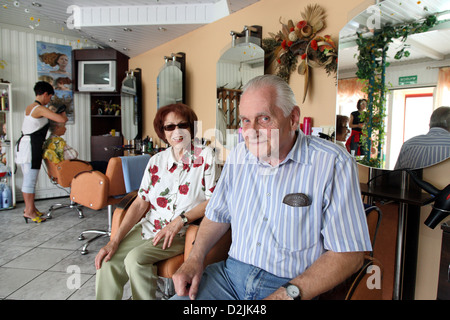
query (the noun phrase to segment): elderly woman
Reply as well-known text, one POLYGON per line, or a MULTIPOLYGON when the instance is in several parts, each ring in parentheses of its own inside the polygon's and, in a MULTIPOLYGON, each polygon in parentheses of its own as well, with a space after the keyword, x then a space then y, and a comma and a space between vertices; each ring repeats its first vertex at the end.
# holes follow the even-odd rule
POLYGON ((217 173, 213 150, 209 147, 194 145, 193 139, 197 117, 190 107, 182 104, 172 104, 159 109, 154 120, 154 128, 159 138, 170 145, 168 149, 153 156, 149 161, 136 198, 129 208, 115 236, 100 250, 95 259, 97 272, 96 285, 96 299, 122 299, 123 287, 129 279, 133 300, 146 299, 155 299, 157 284, 156 263, 184 252, 185 232, 188 224, 203 217, 206 205, 212 194, 217 180, 217 173))

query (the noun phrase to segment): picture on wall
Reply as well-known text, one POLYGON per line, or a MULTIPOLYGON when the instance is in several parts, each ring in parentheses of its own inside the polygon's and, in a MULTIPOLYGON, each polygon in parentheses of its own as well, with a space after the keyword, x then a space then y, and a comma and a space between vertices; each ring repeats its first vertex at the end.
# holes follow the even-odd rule
POLYGON ((68 123, 74 123, 74 110, 72 84, 72 53, 71 55, 72 47, 70 46, 37 41, 37 71, 38 81, 46 81, 54 86, 55 94, 51 103, 53 106, 57 108, 63 105, 66 105, 66 112, 68 119, 68 123))

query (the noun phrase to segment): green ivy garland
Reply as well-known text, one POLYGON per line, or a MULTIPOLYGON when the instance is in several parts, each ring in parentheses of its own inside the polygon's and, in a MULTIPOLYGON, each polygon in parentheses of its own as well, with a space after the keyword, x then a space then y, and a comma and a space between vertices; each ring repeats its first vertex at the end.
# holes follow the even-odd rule
MULTIPOLYGON (((386 95, 389 91, 386 86, 385 81, 385 69, 390 64, 385 62, 387 49, 394 39, 400 38, 404 44, 409 35, 425 32, 435 26, 438 22, 436 15, 428 15, 423 22, 413 22, 394 26, 388 25, 384 26, 381 30, 377 30, 372 37, 368 38, 363 37, 361 33, 357 33, 357 42, 359 54, 357 58, 357 66, 358 70, 356 74, 359 80, 365 84, 363 91, 367 94, 369 98, 367 110, 361 113, 360 119, 366 124, 363 128, 361 138, 365 151, 364 157, 360 163, 374 167, 381 167, 382 163, 381 154, 381 146, 384 140, 385 134, 385 124, 386 110, 385 105, 386 99, 386 95), (372 147, 378 148, 378 154, 375 159, 370 156, 372 147)), ((410 55, 405 43, 402 48, 397 52, 394 58, 397 60, 410 55)))

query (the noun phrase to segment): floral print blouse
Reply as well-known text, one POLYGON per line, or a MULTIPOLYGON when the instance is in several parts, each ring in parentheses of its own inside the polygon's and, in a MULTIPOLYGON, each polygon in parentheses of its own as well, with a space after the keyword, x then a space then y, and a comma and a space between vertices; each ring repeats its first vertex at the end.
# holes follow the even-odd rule
MULTIPOLYGON (((176 161, 173 155, 172 147, 151 157, 145 171, 138 194, 142 199, 150 203, 150 210, 140 222, 142 226, 142 239, 148 239, 153 238, 157 232, 163 228, 179 215, 187 212, 202 202, 210 198, 214 190, 219 174, 215 161, 213 149, 207 146, 191 144, 191 150, 186 151, 179 162, 176 161)), ((180 234, 184 234, 187 227, 183 227, 180 231, 180 234)))

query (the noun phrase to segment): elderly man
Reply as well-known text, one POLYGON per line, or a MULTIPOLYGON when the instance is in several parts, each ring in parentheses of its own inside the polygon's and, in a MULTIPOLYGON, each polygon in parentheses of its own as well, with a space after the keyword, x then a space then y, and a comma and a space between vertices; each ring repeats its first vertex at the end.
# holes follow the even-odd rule
POLYGON ((225 300, 268 299, 311 299, 331 289, 359 269, 363 261, 363 252, 371 249, 366 220, 360 193, 356 165, 348 152, 328 141, 305 135, 299 131, 300 109, 296 104, 294 94, 285 81, 273 75, 265 75, 251 80, 244 88, 239 109, 245 143, 239 144, 228 157, 218 184, 208 206, 193 248, 187 260, 173 277, 176 293, 175 299, 216 299, 225 300), (231 226, 232 232, 232 243, 227 260, 209 266, 203 271, 203 259, 211 247, 231 226))
POLYGON ((417 169, 430 166, 445 160, 450 157, 450 107, 443 106, 434 110, 431 116, 429 125, 430 129, 427 134, 416 136, 404 142, 401 149, 394 169, 417 169))

